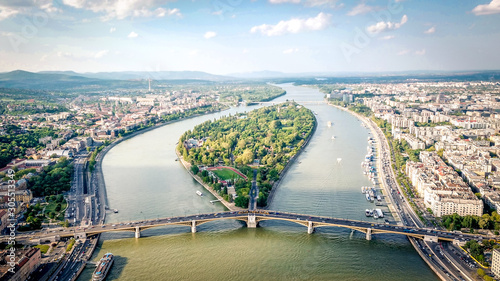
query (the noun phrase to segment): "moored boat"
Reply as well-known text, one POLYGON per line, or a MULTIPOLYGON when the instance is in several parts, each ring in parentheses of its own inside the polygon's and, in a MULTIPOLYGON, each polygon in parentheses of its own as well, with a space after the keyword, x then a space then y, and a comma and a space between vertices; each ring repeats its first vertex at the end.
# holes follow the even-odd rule
POLYGON ((98 263, 96 268, 92 276, 92 281, 101 281, 105 279, 107 274, 109 271, 114 261, 114 257, 112 253, 106 253, 100 260, 98 263))
POLYGON ((197 190, 196 193, 197 195, 202 196, 203 196, 203 193, 202 192, 197 190))

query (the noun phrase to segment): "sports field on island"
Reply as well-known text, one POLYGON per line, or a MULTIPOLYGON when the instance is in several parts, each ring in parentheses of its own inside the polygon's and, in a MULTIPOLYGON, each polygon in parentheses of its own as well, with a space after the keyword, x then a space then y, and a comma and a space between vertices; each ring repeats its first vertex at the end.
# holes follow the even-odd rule
POLYGON ((222 180, 227 181, 225 180, 236 179, 243 179, 243 177, 241 175, 234 171, 230 169, 226 168, 220 168, 216 169, 211 169, 211 171, 215 174, 222 180))

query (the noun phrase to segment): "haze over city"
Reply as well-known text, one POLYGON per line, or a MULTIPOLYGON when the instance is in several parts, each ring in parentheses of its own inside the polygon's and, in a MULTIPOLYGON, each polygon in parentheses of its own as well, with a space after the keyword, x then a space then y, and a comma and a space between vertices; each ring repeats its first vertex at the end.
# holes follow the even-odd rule
POLYGON ((496 69, 500 63, 498 48, 500 44, 500 0, 468 1, 414 1, 408 0, 384 1, 286 0, 232 1, 224 0, 202 1, 121 0, 103 1, 84 0, 30 1, 0 1, 0 71, 24 70, 31 71, 54 70, 71 70, 79 72, 120 71, 128 70, 139 71, 195 70, 224 75, 235 73, 270 70, 291 73, 318 72, 323 73, 346 72, 373 72, 426 70, 451 71, 496 69))

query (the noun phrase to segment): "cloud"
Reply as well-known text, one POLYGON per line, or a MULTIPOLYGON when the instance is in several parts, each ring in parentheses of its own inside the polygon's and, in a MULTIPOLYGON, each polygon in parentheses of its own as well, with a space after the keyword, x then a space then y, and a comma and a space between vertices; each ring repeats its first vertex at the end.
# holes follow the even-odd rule
POLYGON ((36 11, 36 9, 42 10, 48 13, 51 13, 59 11, 56 7, 53 6, 53 0, 24 0, 22 1, 0 1, 0 21, 1 21, 19 14, 24 14, 33 15, 36 11))
POLYGON ((204 36, 205 39, 209 39, 214 37, 218 34, 217 33, 212 31, 209 31, 205 33, 204 36))
POLYGON ((435 33, 436 29, 434 25, 433 27, 431 27, 425 31, 423 32, 426 34, 430 34, 435 33))
POLYGON ((172 9, 166 9, 158 6, 165 4, 168 0, 112 0, 105 1, 99 0, 63 0, 63 3, 74 8, 81 9, 90 10, 95 13, 105 13, 104 20, 117 19, 124 19, 128 17, 153 17, 176 16, 182 16, 179 9, 176 8, 172 9))
POLYGON ((492 1, 488 4, 479 5, 475 7, 472 11, 475 15, 487 15, 496 14, 500 13, 500 0, 490 0, 492 1))
POLYGON ((297 4, 301 2, 301 0, 269 0, 269 3, 276 4, 288 3, 292 3, 297 4))
POLYGON ((116 28, 115 27, 111 27, 109 32, 112 33, 116 31, 116 28))
POLYGON ((395 36, 393 35, 389 35, 385 36, 378 38, 381 40, 389 40, 395 38, 395 36))
POLYGON ((138 34, 136 32, 133 31, 126 37, 130 38, 134 38, 138 37, 138 34))
POLYGON ((372 33, 377 33, 398 29, 407 22, 408 18, 406 14, 404 14, 400 22, 386 22, 382 21, 368 27, 367 26, 367 31, 371 32, 372 33))
POLYGON ((94 54, 94 58, 98 59, 101 58, 109 53, 109 50, 103 50, 99 51, 94 54))
POLYGON ((418 50, 413 53, 416 55, 425 55, 426 51, 425 49, 421 49, 423 50, 418 50))
POLYGON ((283 54, 291 54, 296 52, 299 50, 296 48, 289 48, 291 49, 287 49, 283 51, 283 54))
POLYGON ((242 54, 246 54, 250 51, 249 50, 245 48, 245 49, 242 50, 242 54))
POLYGON ((310 18, 305 19, 293 18, 287 21, 281 21, 275 25, 262 24, 262 25, 252 27, 250 31, 252 33, 260 32, 261 33, 268 36, 277 36, 286 34, 291 33, 293 34, 305 31, 311 31, 322 30, 326 28, 330 25, 331 15, 320 12, 316 17, 310 18))
POLYGON ((405 55, 409 53, 411 51, 409 50, 402 50, 396 54, 399 56, 404 55, 405 55))
POLYGON ((355 6, 352 10, 347 13, 348 16, 353 16, 363 14, 365 14, 374 10, 376 8, 374 7, 368 6, 364 3, 360 3, 359 5, 355 6))
MULTIPOLYGON (((67 52, 59 51, 57 52, 57 56, 63 58, 75 60, 99 59, 105 56, 109 53, 109 50, 103 50, 95 52, 87 51, 80 50, 80 51, 73 53, 75 52, 67 52)), ((41 59, 42 61, 47 59, 48 55, 44 55, 41 59)))
POLYGON ((303 3, 305 6, 310 7, 315 7, 324 6, 332 8, 335 8, 343 6, 343 4, 337 5, 337 0, 307 0, 303 1, 299 0, 267 0, 272 4, 278 4, 289 3, 296 4, 303 3))

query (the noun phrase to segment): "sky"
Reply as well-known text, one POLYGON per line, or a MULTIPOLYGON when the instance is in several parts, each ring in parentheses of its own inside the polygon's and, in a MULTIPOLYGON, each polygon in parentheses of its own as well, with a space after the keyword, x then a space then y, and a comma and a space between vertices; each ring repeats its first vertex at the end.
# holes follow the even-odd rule
POLYGON ((264 71, 277 71, 289 73, 315 73, 431 71, 500 70, 500 0, 309 0, 197 0, 179 1, 157 0, 0 0, 0 73, 19 69, 28 71, 71 70, 79 72, 130 71, 203 71, 215 74, 225 74, 264 71))

